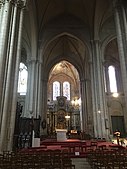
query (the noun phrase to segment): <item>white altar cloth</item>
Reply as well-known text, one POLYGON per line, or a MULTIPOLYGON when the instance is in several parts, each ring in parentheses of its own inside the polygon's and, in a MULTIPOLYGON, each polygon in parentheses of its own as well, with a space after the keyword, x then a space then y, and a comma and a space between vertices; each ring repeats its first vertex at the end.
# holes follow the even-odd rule
POLYGON ((67 131, 66 129, 56 129, 57 135, 57 141, 66 141, 67 139, 66 135, 67 131))

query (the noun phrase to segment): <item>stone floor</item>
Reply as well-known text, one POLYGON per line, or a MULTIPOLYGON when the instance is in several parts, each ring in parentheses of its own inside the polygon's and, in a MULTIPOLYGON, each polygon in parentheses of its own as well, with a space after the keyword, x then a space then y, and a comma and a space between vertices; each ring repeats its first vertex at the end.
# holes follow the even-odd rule
POLYGON ((72 158, 72 163, 75 164, 75 169, 91 169, 91 168, 86 159, 87 158, 72 158))

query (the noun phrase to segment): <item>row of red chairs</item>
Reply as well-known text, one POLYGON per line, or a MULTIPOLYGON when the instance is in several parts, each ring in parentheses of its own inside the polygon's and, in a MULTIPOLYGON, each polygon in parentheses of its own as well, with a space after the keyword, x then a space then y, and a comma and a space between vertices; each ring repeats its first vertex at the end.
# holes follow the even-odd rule
POLYGON ((101 149, 91 150, 88 154, 87 159, 91 167, 91 168, 106 169, 127 169, 127 149, 119 147, 119 149, 117 146, 117 149, 111 148, 111 149, 104 147, 106 148, 101 149))
POLYGON ((102 144, 95 141, 90 141, 88 142, 79 142, 81 143, 77 142, 73 143, 72 142, 67 143, 67 142, 63 144, 62 142, 60 145, 60 142, 57 146, 57 144, 51 144, 43 145, 39 147, 26 148, 21 150, 23 152, 27 152, 31 153, 35 151, 38 152, 49 150, 54 150, 58 149, 62 152, 64 150, 68 150, 69 153, 71 157, 87 157, 87 155, 89 152, 89 151, 98 149, 102 149, 102 150, 107 148, 107 149, 111 150, 109 149, 114 149, 123 148, 122 146, 118 145, 105 142, 102 143, 102 144))
POLYGON ((0 157, 0 169, 75 169, 75 165, 73 164, 71 159, 69 156, 68 151, 62 151, 62 152, 59 150, 49 150, 45 151, 37 152, 36 151, 31 153, 27 152, 16 152, 18 153, 10 152, 4 152, 0 157))

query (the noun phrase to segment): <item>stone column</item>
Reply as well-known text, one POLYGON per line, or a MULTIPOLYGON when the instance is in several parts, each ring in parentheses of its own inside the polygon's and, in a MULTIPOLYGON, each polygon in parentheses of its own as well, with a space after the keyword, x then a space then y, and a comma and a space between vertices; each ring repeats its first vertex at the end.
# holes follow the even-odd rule
POLYGON ((41 117, 41 111, 42 111, 41 107, 42 99, 41 95, 42 91, 42 85, 41 81, 42 83, 41 78, 41 69, 42 63, 39 63, 38 68, 39 69, 38 72, 39 76, 38 77, 38 97, 37 110, 37 116, 39 116, 40 115, 41 117))
POLYGON ((108 68, 108 67, 107 65, 104 69, 105 77, 106 84, 106 88, 107 92, 110 92, 110 87, 109 76, 107 72, 109 71, 108 68))
POLYGON ((3 101, 1 110, 2 114, 1 126, 0 141, 0 151, 7 150, 8 143, 7 143, 9 139, 10 134, 9 132, 9 128, 11 115, 11 111, 10 111, 12 104, 12 98, 11 100, 13 93, 13 88, 14 80, 13 78, 15 70, 15 62, 16 60, 15 55, 17 40, 17 32, 16 28, 20 27, 19 26, 19 24, 17 20, 18 18, 18 8, 20 4, 19 1, 15 1, 15 2, 12 6, 11 20, 10 25, 10 31, 9 33, 10 35, 8 39, 8 51, 6 61, 6 75, 4 78, 5 83, 4 84, 4 90, 3 101))
POLYGON ((91 79, 91 84, 92 94, 92 98, 93 112, 93 119, 94 133, 94 137, 96 137, 97 138, 99 134, 97 133, 99 132, 98 129, 97 116, 98 118, 97 113, 97 103, 96 94, 97 96, 96 91, 97 93, 95 82, 95 74, 96 72, 94 70, 94 65, 91 61, 90 65, 91 79))
POLYGON ((92 75, 92 87, 93 87, 92 91, 92 95, 93 107, 94 127, 95 137, 102 137, 102 130, 101 126, 102 126, 100 123, 100 114, 98 112, 100 109, 100 104, 98 100, 98 78, 97 63, 97 57, 96 50, 95 41, 91 41, 92 49, 93 53, 91 69, 92 75))
POLYGON ((5 140, 7 125, 7 116, 9 116, 9 115, 8 111, 9 113, 10 98, 11 92, 10 88, 11 84, 12 70, 13 65, 11 65, 15 63, 13 62, 14 50, 15 34, 16 28, 16 24, 17 10, 17 6, 15 6, 13 10, 13 15, 12 30, 11 34, 9 50, 8 59, 7 59, 8 61, 7 66, 8 64, 6 72, 8 74, 5 77, 6 82, 4 92, 2 108, 2 117, 1 128, 1 132, 0 137, 1 135, 0 144, 0 150, 3 146, 4 148, 3 143, 5 143, 6 138, 5 140))
MULTIPOLYGON (((125 44, 125 37, 123 35, 123 22, 124 24, 126 33, 125 36, 127 33, 127 29, 124 11, 123 12, 123 16, 121 16, 121 3, 120 5, 119 1, 114 1, 113 7, 114 7, 115 22, 116 26, 117 40, 118 45, 119 57, 120 61, 121 71, 123 86, 124 93, 125 99, 125 104, 127 101, 127 66, 126 64, 127 60, 126 58, 127 46, 124 46, 127 42, 125 44), (124 22, 121 21, 125 20, 124 21, 124 22)), ((125 121, 125 125, 127 123, 126 118, 127 120, 127 116, 125 112, 124 114, 125 118, 124 117, 125 121)), ((126 108, 127 110, 127 105, 126 108)))
POLYGON ((42 100, 41 95, 42 91, 41 86, 41 64, 38 60, 36 64, 36 68, 35 79, 36 77, 35 84, 36 87, 35 92, 35 109, 34 107, 35 117, 38 118, 40 118, 38 117, 42 114, 40 114, 42 110, 41 111, 42 100))
POLYGON ((86 83, 85 79, 81 79, 80 85, 81 87, 81 96, 82 104, 81 102, 82 106, 81 105, 82 109, 81 113, 83 114, 81 114, 82 118, 81 116, 82 122, 82 128, 83 132, 87 132, 87 118, 88 114, 87 105, 86 98, 87 100, 86 95, 86 83))
POLYGON ((4 5, 4 4, 1 0, 0 2, 0 24, 1 26, 1 22, 3 17, 4 5))
POLYGON ((10 121, 9 134, 10 132, 8 142, 7 144, 8 148, 6 148, 10 151, 12 150, 13 140, 15 125, 16 110, 17 100, 17 93, 18 79, 19 71, 19 67, 21 56, 21 45, 23 26, 24 10, 26 4, 25 2, 21 9, 20 13, 19 24, 18 36, 17 43, 16 59, 15 75, 14 76, 14 85, 13 92, 12 103, 11 114, 10 121))
POLYGON ((39 65, 38 61, 36 61, 35 74, 35 86, 36 86, 34 90, 35 94, 34 95, 35 100, 34 98, 34 106, 35 104, 34 109, 34 117, 36 118, 40 116, 37 115, 38 103, 38 97, 39 91, 38 93, 39 89, 39 85, 38 87, 39 83, 39 65))
MULTIPOLYGON (((109 128, 107 127, 109 122, 108 113, 106 106, 105 88, 104 79, 103 63, 101 50, 100 46, 100 42, 99 41, 95 41, 96 47, 97 60, 98 80, 98 90, 99 88, 98 92, 99 96, 98 94, 99 99, 98 101, 100 102, 98 102, 100 105, 100 114, 99 117, 100 115, 101 130, 102 128, 101 138, 104 138, 109 139, 109 128)), ((99 106, 98 109, 99 110, 99 106)), ((97 112, 99 113, 99 111, 97 112)))
POLYGON ((29 103, 30 91, 31 91, 29 87, 31 82, 30 79, 30 73, 29 75, 30 69, 30 61, 28 60, 26 61, 27 65, 27 69, 28 73, 27 80, 27 90, 25 102, 25 108, 24 112, 23 117, 26 117, 29 118, 33 116, 29 113, 33 113, 29 111, 29 103))
POLYGON ((35 76, 36 64, 36 60, 33 58, 31 58, 30 62, 29 60, 28 69, 28 77, 29 75, 28 81, 29 79, 28 84, 29 94, 28 92, 29 96, 28 94, 28 104, 29 118, 30 116, 32 117, 33 115, 34 119, 36 117, 35 114, 34 109, 35 111, 35 101, 34 103, 35 99, 35 92, 36 88, 35 81, 35 76))
MULTIPOLYGON (((2 14, 0 19, 1 19, 0 36, 0 107, 2 108, 3 99, 2 96, 4 93, 3 88, 4 90, 4 82, 6 67, 7 54, 8 46, 8 42, 10 26, 11 18, 11 12, 12 6, 11 1, 10 1, 4 0, 6 1, 1 1, 3 6, 2 7, 2 14)), ((0 124, 1 126, 2 111, 1 109, 0 112, 0 124)))
MULTIPOLYGON (((123 23, 125 34, 125 38, 126 44, 127 42, 127 18, 125 9, 123 4, 121 4, 122 15, 123 19, 123 23)), ((127 44, 126 45, 127 48, 127 44)), ((127 6, 126 5, 126 7, 127 7, 127 6)), ((127 50, 127 49, 126 48, 126 50, 127 50)))
POLYGON ((103 138, 108 138, 108 129, 106 129, 105 120, 106 119, 108 118, 105 105, 106 100, 105 96, 104 85, 104 77, 102 62, 101 55, 100 44, 99 40, 93 40, 95 41, 91 41, 93 54, 92 61, 93 59, 93 75, 92 84, 94 88, 93 90, 94 90, 92 95, 95 102, 93 106, 94 109, 93 110, 94 116, 96 116, 96 118, 94 117, 94 124, 97 131, 96 132, 94 128, 95 134, 98 137, 103 138))
MULTIPOLYGON (((42 97, 41 95, 42 99, 41 102, 42 100, 41 105, 42 105, 41 110, 42 111, 41 114, 41 121, 46 120, 47 120, 47 78, 46 80, 43 76, 42 81, 42 87, 41 85, 42 89, 42 97)), ((43 130, 41 127, 41 135, 43 135, 47 134, 46 128, 43 130)))

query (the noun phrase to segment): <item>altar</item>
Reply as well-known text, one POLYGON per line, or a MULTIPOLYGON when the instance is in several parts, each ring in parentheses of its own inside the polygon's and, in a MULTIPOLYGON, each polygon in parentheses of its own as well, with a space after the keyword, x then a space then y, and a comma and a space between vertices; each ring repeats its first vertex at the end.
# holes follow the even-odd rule
POLYGON ((67 139, 66 135, 67 131, 66 129, 56 129, 57 135, 57 141, 66 141, 67 139))

